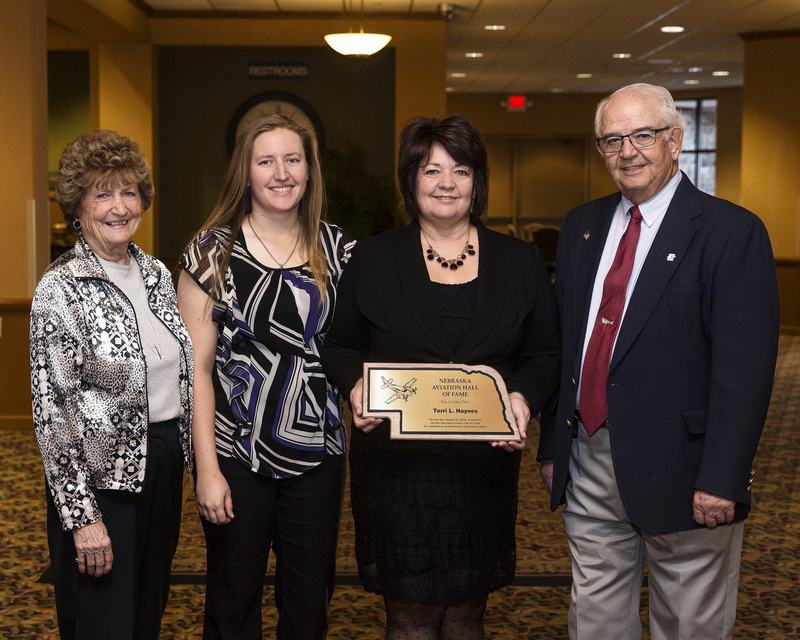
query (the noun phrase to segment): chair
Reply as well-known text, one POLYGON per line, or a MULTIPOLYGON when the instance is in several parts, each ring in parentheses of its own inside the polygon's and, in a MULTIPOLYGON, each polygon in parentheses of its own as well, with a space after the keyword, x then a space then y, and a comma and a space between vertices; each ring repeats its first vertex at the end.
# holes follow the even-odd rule
POLYGON ((560 227, 553 225, 538 223, 530 223, 523 227, 524 238, 539 248, 552 280, 554 280, 556 257, 559 236, 560 234, 560 227))

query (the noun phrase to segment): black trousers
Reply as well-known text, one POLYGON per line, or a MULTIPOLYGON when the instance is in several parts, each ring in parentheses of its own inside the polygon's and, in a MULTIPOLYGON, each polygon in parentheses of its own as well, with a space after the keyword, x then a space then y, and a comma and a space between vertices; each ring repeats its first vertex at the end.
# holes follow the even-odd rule
POLYGON ((261 612, 264 580, 271 546, 276 556, 275 600, 279 615, 277 640, 321 640, 326 637, 328 625, 327 608, 334 590, 336 553, 344 487, 346 455, 326 456, 320 465, 298 477, 277 480, 256 474, 234 459, 219 457, 220 468, 230 487, 235 518, 228 524, 218 526, 202 519, 207 547, 207 582, 203 638, 207 640, 254 640, 262 638, 262 619, 261 612))
POLYGON ((47 495, 48 512, 47 517, 48 538, 60 635, 62 640, 155 640, 159 636, 161 621, 168 597, 171 564, 178 542, 181 515, 183 470, 182 453, 177 420, 149 425, 146 474, 143 491, 138 494, 116 490, 93 490, 111 541, 114 558, 111 571, 100 578, 78 572, 72 531, 63 530, 51 496, 47 495))

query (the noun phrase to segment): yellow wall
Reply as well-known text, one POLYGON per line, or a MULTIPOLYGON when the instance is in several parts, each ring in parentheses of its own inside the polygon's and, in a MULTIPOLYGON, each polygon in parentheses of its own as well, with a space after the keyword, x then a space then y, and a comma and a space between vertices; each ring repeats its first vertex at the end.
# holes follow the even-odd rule
POLYGON ((47 190, 47 25, 45 0, 30 0, 24 3, 13 0, 0 0, 0 109, 4 122, 0 146, 0 217, 3 229, 0 239, 0 255, 6 268, 6 277, 0 278, 0 298, 25 298, 31 295, 40 274, 49 260, 49 206, 47 190))
POLYGON ((3 134, 0 138, 0 220, 4 232, 0 235, 0 251, 3 267, 0 283, 0 421, 0 428, 19 428, 31 425, 30 380, 28 360, 28 328, 29 300, 39 276, 49 260, 49 205, 47 187, 47 19, 45 0, 0 0, 0 111, 4 121, 3 134))
POLYGON ((743 97, 742 205, 760 215, 769 232, 776 258, 781 305, 782 332, 800 334, 800 178, 800 155, 797 151, 800 134, 800 86, 796 68, 800 60, 800 32, 777 37, 773 34, 747 37, 745 41, 745 85, 743 97))
MULTIPOLYGON (((147 158, 153 163, 154 137, 153 108, 153 65, 152 47, 147 44, 99 45, 97 53, 98 99, 99 108, 98 127, 116 130, 138 143, 147 158)), ((154 253, 154 234, 156 210, 155 206, 143 214, 142 223, 133 240, 147 253, 154 253)))
POLYGON ((800 156, 797 149, 800 138, 800 86, 797 69, 800 59, 800 36, 745 40, 745 73, 746 83, 743 96, 742 204, 760 216, 770 232, 776 258, 798 258, 800 254, 800 156))

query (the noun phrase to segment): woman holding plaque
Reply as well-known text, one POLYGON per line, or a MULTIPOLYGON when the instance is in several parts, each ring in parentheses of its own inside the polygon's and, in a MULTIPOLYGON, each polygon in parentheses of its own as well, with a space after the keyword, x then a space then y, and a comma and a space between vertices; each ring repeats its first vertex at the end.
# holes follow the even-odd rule
POLYGON ((486 228, 482 222, 488 203, 488 157, 479 132, 460 114, 431 119, 417 118, 407 124, 400 137, 398 179, 411 224, 362 241, 341 281, 336 314, 323 351, 325 372, 350 398, 353 415, 351 442, 351 493, 359 571, 365 590, 383 595, 387 614, 386 639, 483 639, 483 617, 489 593, 511 583, 515 569, 515 525, 520 458, 530 416, 538 413, 557 389, 560 367, 560 344, 556 306, 546 267, 536 247, 486 228), (481 364, 495 368, 505 381, 521 441, 390 440, 389 421, 362 416, 363 368, 364 362, 481 364))

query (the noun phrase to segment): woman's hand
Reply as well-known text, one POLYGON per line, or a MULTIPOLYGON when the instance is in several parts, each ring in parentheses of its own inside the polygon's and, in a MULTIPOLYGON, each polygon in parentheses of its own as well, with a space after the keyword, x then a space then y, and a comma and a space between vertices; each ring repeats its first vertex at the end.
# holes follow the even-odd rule
POLYGON ((365 418, 362 416, 363 404, 363 378, 360 378, 351 391, 350 396, 350 402, 354 425, 365 433, 369 433, 371 431, 382 422, 382 418, 377 418, 369 417, 365 418))
POLYGON ((198 510, 203 518, 214 524, 228 524, 233 517, 232 500, 229 485, 219 469, 216 449, 215 430, 215 396, 213 382, 216 349, 218 341, 218 326, 212 321, 211 310, 212 306, 208 296, 185 270, 181 270, 178 282, 178 307, 189 333, 194 351, 194 408, 192 422, 192 437, 197 475, 196 492, 198 510))
POLYGON ((96 522, 81 528, 73 530, 73 538, 76 550, 78 569, 80 573, 97 577, 108 574, 111 570, 113 563, 113 556, 111 540, 107 533, 107 529, 101 519, 96 522))
POLYGON ((234 517, 231 493, 227 480, 218 469, 214 472, 203 474, 198 470, 196 485, 196 495, 197 505, 200 515, 208 521, 214 524, 228 524, 234 517))
POLYGON ((494 447, 500 447, 509 452, 522 449, 526 446, 527 430, 527 426, 530 419, 530 409, 528 404, 523 395, 518 392, 513 392, 508 395, 511 403, 511 408, 521 440, 519 441, 497 441, 490 443, 494 447))

